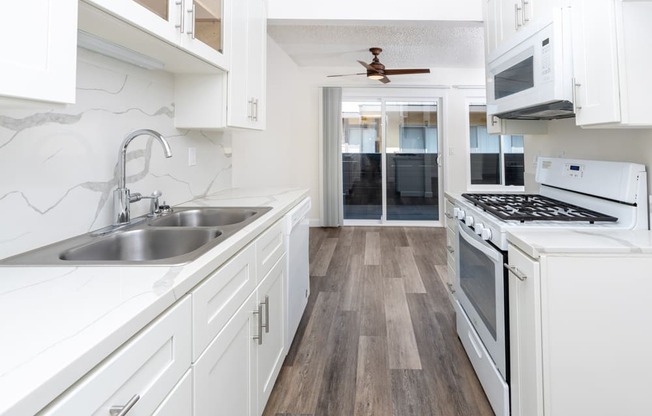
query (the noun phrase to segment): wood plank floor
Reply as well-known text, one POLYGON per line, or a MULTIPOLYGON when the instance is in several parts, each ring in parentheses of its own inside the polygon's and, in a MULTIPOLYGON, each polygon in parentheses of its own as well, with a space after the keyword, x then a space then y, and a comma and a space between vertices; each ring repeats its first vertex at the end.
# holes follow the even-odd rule
POLYGON ((441 274, 446 272, 446 237, 444 228, 360 227, 310 228, 310 245, 311 293, 306 311, 265 410, 264 416, 346 416, 353 415, 386 416, 489 416, 493 413, 455 331, 455 316, 446 292, 441 274))

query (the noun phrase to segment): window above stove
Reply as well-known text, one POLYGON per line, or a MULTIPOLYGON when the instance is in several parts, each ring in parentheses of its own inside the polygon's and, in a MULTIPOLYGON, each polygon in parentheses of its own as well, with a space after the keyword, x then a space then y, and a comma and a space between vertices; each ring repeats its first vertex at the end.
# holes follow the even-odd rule
POLYGON ((469 108, 468 153, 467 163, 468 178, 467 189, 474 191, 524 191, 524 139, 522 135, 489 135, 486 123, 487 118, 485 105, 469 104, 469 108))

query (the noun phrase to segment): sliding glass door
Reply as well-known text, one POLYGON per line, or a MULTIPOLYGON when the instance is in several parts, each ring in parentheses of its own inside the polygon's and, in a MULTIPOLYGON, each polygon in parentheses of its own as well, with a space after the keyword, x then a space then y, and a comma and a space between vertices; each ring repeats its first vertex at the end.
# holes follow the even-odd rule
POLYGON ((440 206, 439 143, 437 101, 391 100, 379 98, 366 100, 345 100, 342 104, 343 136, 342 145, 342 162, 343 206, 344 221, 371 221, 377 223, 415 221, 436 223, 439 219, 440 206))

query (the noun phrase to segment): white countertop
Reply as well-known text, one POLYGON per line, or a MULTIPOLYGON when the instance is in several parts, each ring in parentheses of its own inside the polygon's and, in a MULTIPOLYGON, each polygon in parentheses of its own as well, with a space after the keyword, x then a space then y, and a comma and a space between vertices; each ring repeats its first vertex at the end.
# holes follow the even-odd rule
POLYGON ((538 258, 542 255, 607 254, 622 255, 652 254, 652 232, 647 230, 595 231, 552 229, 548 230, 525 231, 508 230, 508 241, 533 258, 538 258))
POLYGON ((187 206, 269 206, 273 209, 191 263, 179 266, 81 267, 0 267, 0 415, 30 415, 36 413, 117 348, 183 296, 209 273, 236 253, 308 195, 308 190, 286 189, 231 189, 183 204, 187 206))

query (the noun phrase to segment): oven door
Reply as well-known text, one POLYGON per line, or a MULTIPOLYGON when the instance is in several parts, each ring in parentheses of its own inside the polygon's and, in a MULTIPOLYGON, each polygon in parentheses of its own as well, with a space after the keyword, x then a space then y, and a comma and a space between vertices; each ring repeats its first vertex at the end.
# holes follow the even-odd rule
POLYGON ((507 255, 482 239, 463 223, 458 222, 458 249, 456 253, 457 277, 457 290, 458 300, 477 333, 504 379, 508 380, 506 360, 506 294, 504 265, 507 255))

